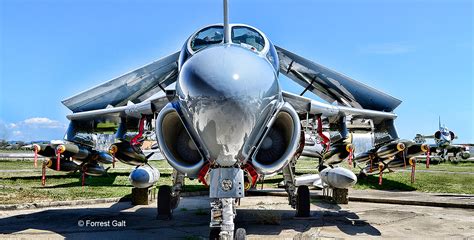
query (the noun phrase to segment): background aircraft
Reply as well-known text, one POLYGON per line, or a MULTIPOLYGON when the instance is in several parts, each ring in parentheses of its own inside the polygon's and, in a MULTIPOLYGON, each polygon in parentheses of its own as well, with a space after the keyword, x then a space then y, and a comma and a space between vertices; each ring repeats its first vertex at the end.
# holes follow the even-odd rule
POLYGON ((427 139, 434 139, 435 143, 430 145, 430 153, 435 153, 437 154, 431 157, 437 158, 442 161, 455 161, 459 157, 463 159, 467 159, 471 156, 470 153, 469 146, 474 146, 473 144, 452 144, 453 140, 457 138, 456 134, 452 131, 448 130, 446 126, 441 124, 441 121, 439 117, 439 130, 432 135, 427 135, 417 134, 413 140, 417 143, 425 143, 427 139))
MULTIPOLYGON (((245 196, 245 190, 255 185, 260 176, 282 172, 289 202, 299 216, 309 216, 310 208, 308 186, 296 187, 293 168, 305 145, 305 140, 302 119, 313 126, 319 136, 323 136, 323 124, 328 136, 323 137, 326 150, 319 165, 327 185, 340 188, 346 188, 356 183, 356 176, 350 171, 336 165, 353 156, 355 144, 361 155, 373 154, 378 160, 390 159, 405 149, 405 141, 399 140, 394 124, 395 115, 393 111, 402 101, 313 62, 273 44, 259 29, 243 24, 228 24, 227 1, 224 1, 224 23, 209 25, 193 33, 185 42, 181 50, 168 56, 73 96, 62 102, 74 113, 67 116, 70 121, 64 144, 37 145, 34 151, 49 158, 54 170, 69 171, 77 164, 85 174, 96 175, 106 172, 101 164, 113 164, 115 159, 138 167, 130 175, 132 185, 139 188, 150 187, 159 179, 159 172, 147 164, 148 158, 140 148, 145 135, 154 131, 162 153, 174 170, 172 186, 160 186, 158 194, 158 214, 160 218, 169 218, 179 203, 180 195, 185 178, 196 178, 210 188, 211 209, 210 238, 232 239, 234 234, 235 201, 245 196), (87 136, 94 132, 116 130, 116 142, 110 146, 109 151, 99 150, 87 136), (305 88, 301 94, 285 92, 280 87, 279 74, 283 74, 305 88), (310 91, 329 103, 320 102, 302 96, 305 91, 310 91)), ((245 229, 236 229, 235 236, 238 240, 245 237, 245 229)), ((415 153, 423 150, 414 148, 415 153)))

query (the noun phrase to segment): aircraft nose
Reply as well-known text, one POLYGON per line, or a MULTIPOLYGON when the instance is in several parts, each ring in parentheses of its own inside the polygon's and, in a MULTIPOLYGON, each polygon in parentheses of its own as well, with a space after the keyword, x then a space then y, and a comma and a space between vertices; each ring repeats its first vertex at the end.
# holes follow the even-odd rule
POLYGON ((221 45, 202 50, 194 55, 183 64, 176 87, 180 105, 184 116, 184 121, 193 128, 208 152, 210 161, 215 161, 222 166, 230 166, 243 157, 243 149, 246 142, 253 135, 255 127, 265 119, 276 105, 277 100, 281 98, 277 76, 271 64, 264 58, 249 50, 238 46, 228 45, 221 45))
POLYGON ((181 70, 179 78, 179 87, 186 96, 192 97, 199 96, 225 98, 236 96, 250 95, 254 96, 259 94, 263 91, 276 90, 277 86, 276 76, 274 70, 269 63, 264 58, 249 50, 235 45, 220 45, 201 50, 186 61, 181 70))

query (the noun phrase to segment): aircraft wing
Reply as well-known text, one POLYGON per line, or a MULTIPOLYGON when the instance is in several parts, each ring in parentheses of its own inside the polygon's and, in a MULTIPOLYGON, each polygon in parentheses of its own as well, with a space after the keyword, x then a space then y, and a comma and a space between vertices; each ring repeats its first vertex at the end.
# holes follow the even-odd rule
POLYGON ((394 125, 394 119, 398 116, 391 112, 387 112, 367 109, 363 109, 351 107, 327 104, 291 93, 283 92, 282 94, 285 101, 291 104, 298 113, 300 119, 304 119, 307 114, 312 115, 321 115, 327 118, 330 123, 337 123, 342 117, 346 117, 352 121, 350 122, 359 122, 367 124, 368 119, 372 120, 373 126, 373 130, 375 134, 374 144, 385 143, 399 138, 394 125))
POLYGON ((451 144, 450 146, 449 144, 448 151, 452 151, 456 152, 460 150, 463 150, 464 151, 470 147, 474 146, 474 144, 451 144))
POLYGON ((283 96, 286 102, 290 103, 300 115, 308 113, 314 115, 322 115, 329 118, 332 117, 336 117, 341 115, 350 116, 353 118, 357 118, 372 119, 376 125, 377 124, 386 120, 391 120, 396 119, 397 115, 391 112, 386 112, 373 110, 342 106, 328 104, 320 102, 301 96, 291 93, 287 92, 283 92, 283 96))
POLYGON ((108 107, 101 109, 79 112, 68 115, 67 114, 67 118, 72 121, 84 121, 96 119, 111 119, 121 117, 141 118, 142 115, 152 115, 156 112, 158 112, 169 102, 167 98, 164 94, 159 94, 162 96, 157 96, 139 103, 135 104, 130 102, 126 106, 114 107, 108 107))
MULTIPOLYGON (((179 51, 168 56, 158 60, 118 77, 71 97, 62 101, 63 104, 75 113, 79 112, 102 109, 110 105, 117 107, 125 106, 129 102, 139 103, 149 98, 163 89, 176 81, 178 73, 178 65, 179 51)), ((105 111, 98 111, 101 113, 105 111)))
POLYGON ((67 116, 75 130, 79 132, 103 132, 114 131, 122 121, 126 121, 128 130, 137 130, 139 119, 144 116, 153 116, 153 114, 159 112, 169 101, 167 96, 162 91, 147 99, 136 104, 130 102, 125 106, 113 107, 109 106, 105 108, 73 113, 67 116))
POLYGON ((401 102, 400 100, 332 70, 306 59, 280 47, 275 46, 278 52, 280 67, 280 72, 305 88, 305 91, 310 91, 330 103, 336 102, 340 105, 356 108, 390 112, 394 110, 401 102))

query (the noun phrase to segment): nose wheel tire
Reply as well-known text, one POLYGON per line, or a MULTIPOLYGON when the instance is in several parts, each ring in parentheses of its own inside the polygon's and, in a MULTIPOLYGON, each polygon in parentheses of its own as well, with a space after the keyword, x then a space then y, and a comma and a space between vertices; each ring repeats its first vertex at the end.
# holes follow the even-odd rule
POLYGON ((235 233, 234 238, 236 240, 244 240, 248 239, 246 237, 246 230, 243 228, 238 228, 235 233))
POLYGON ((157 204, 158 214, 157 218, 162 220, 167 219, 171 219, 172 215, 172 210, 171 205, 172 203, 171 188, 172 187, 164 185, 166 186, 160 186, 158 192, 158 199, 157 204))
POLYGON ((211 227, 209 231, 209 239, 212 240, 218 240, 220 239, 219 235, 220 233, 220 229, 221 231, 220 227, 211 227))
MULTIPOLYGON (((211 227, 210 230, 209 235, 209 239, 212 240, 218 240, 220 239, 220 235, 221 228, 217 227, 211 227)), ((236 240, 246 240, 246 230, 243 228, 239 228, 235 231, 234 238, 236 240)))
POLYGON ((308 186, 299 186, 297 190, 297 195, 296 212, 296 216, 299 217, 309 217, 310 215, 310 195, 308 186))

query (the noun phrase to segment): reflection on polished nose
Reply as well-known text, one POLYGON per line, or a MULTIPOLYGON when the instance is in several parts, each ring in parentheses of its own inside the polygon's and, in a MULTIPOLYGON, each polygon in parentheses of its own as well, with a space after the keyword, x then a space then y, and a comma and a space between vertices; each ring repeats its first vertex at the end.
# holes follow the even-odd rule
POLYGON ((247 49, 233 45, 220 45, 201 50, 185 62, 180 72, 177 87, 177 91, 185 122, 191 126, 208 152, 211 161, 215 161, 222 166, 234 165, 237 160, 242 158, 242 149, 258 123, 262 121, 269 109, 274 107, 276 100, 281 97, 276 74, 271 64, 263 57, 247 49))

